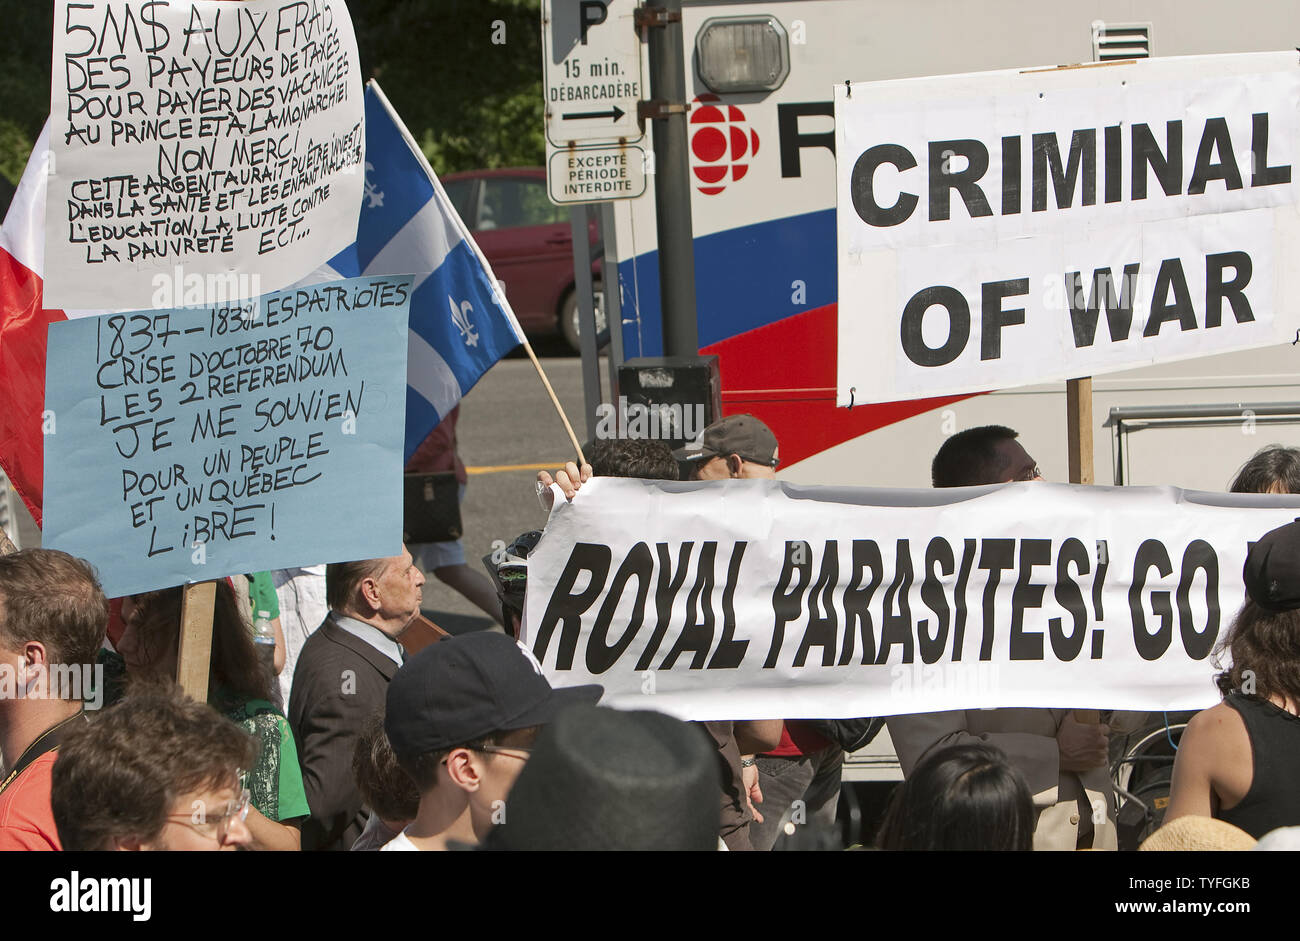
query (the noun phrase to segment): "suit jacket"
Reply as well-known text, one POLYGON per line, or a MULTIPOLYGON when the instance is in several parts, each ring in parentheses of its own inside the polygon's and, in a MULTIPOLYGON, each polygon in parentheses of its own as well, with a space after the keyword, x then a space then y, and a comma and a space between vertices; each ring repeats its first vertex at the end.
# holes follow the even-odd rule
POLYGON ((289 706, 289 719, 297 745, 305 792, 311 813, 302 828, 302 849, 347 850, 360 835, 368 822, 352 771, 353 750, 368 717, 384 709, 388 685, 399 665, 362 640, 340 628, 332 611, 304 644, 295 669, 289 706))
MULTIPOLYGON (((887 726, 905 777, 929 750, 955 744, 983 743, 999 748, 1026 779, 1038 815, 1033 844, 1035 849, 1075 850, 1082 814, 1091 810, 1094 849, 1116 849, 1115 794, 1107 767, 1100 767, 1082 772, 1060 772, 1056 733, 1068 710, 1009 708, 1004 709, 955 711, 888 717, 887 726)), ((1115 732, 1139 725, 1145 713, 1115 713, 1110 725, 1115 732)))
POLYGON ((730 851, 749 851, 753 849, 749 834, 750 824, 753 819, 742 780, 741 757, 734 733, 734 721, 709 721, 694 723, 706 732, 717 751, 721 789, 721 820, 720 837, 730 851))

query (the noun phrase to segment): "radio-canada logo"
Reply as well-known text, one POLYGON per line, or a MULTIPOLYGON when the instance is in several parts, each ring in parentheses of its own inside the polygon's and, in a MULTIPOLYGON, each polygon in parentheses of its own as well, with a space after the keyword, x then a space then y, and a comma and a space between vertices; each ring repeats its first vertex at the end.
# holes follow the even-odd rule
POLYGON ((741 109, 733 105, 720 105, 718 95, 706 93, 693 98, 690 121, 692 128, 690 140, 691 166, 700 192, 707 195, 721 193, 728 183, 740 180, 748 171, 750 158, 758 152, 759 136, 749 125, 741 109))

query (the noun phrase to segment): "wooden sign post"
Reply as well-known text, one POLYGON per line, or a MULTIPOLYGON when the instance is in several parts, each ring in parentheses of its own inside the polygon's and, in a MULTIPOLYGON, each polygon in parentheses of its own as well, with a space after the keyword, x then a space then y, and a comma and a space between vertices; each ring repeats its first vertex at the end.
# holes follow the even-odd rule
MULTIPOLYGON (((1092 401, 1092 377, 1067 380, 1067 422, 1069 479, 1071 483, 1092 485, 1094 480, 1092 401)), ((1099 710, 1074 710, 1074 719, 1082 724, 1098 724, 1100 719, 1099 710)))
POLYGON ((1067 380, 1067 422, 1069 477, 1071 484, 1094 484, 1092 397, 1092 377, 1067 380))
POLYGON ((199 702, 207 702, 216 584, 213 580, 184 586, 183 593, 177 672, 177 681, 187 695, 199 702))

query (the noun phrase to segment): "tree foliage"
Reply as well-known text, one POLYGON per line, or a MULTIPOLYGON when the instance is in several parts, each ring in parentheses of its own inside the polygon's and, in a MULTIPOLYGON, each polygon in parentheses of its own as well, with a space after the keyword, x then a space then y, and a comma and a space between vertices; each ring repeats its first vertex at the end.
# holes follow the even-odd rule
POLYGON ((544 156, 542 58, 540 35, 540 0, 366 0, 363 13, 355 4, 353 10, 364 76, 375 78, 424 150, 437 173, 486 167, 542 164, 544 156))
MULTIPOLYGON (((539 0, 351 0, 349 7, 357 37, 363 79, 376 78, 439 174, 484 167, 541 164, 544 154, 542 69, 539 0)), ((0 173, 16 183, 48 112, 53 3, 49 0, 0 0, 0 22, 5 23, 5 39, 0 45, 0 173)))
POLYGON ((53 3, 31 3, 20 0, 0 0, 0 23, 4 23, 4 37, 0 44, 0 173, 12 182, 17 182, 48 113, 50 98, 50 40, 53 24, 53 3))

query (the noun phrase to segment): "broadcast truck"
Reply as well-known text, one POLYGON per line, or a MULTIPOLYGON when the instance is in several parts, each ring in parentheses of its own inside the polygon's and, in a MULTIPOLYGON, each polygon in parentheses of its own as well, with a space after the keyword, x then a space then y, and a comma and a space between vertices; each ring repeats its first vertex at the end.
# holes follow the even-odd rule
MULTIPOLYGON (((837 296, 834 86, 844 83, 1169 56, 1278 51, 1300 43, 1300 4, 1245 0, 1229 5, 1203 0, 984 0, 788 0, 772 3, 684 0, 683 11, 696 292, 701 353, 719 356, 723 412, 756 414, 774 430, 780 443, 780 478, 801 483, 927 487, 932 456, 947 436, 963 428, 995 423, 1013 426, 1048 480, 1068 480, 1065 382, 970 395, 843 407, 836 406, 837 296)), ((1267 443, 1298 444, 1300 346, 1292 344, 1099 375, 1091 386, 1096 484, 1166 484, 1223 491, 1237 468, 1267 443)), ((616 241, 606 258, 605 292, 615 269, 625 358, 663 356, 653 174, 641 196, 613 201, 616 241)), ((886 733, 847 763, 845 781, 893 782, 902 777, 886 733)))

